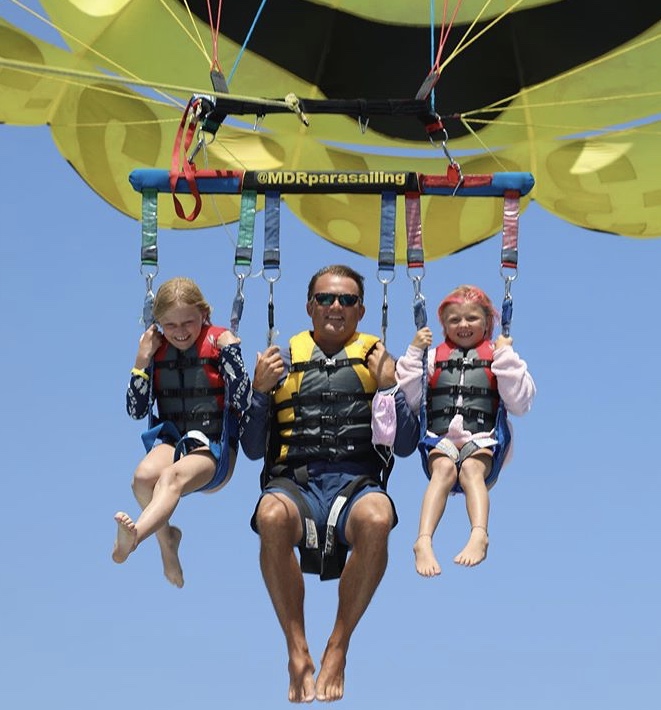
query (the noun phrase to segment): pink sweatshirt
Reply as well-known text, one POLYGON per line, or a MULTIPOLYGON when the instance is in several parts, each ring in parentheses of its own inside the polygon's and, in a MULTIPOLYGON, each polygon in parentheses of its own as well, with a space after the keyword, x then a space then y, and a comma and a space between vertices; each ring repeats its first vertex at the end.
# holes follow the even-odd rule
MULTIPOLYGON (((515 352, 511 346, 507 345, 494 350, 491 370, 497 380, 498 392, 508 412, 515 415, 522 415, 530 410, 536 389, 533 379, 528 371, 526 362, 515 352)), ((413 412, 419 413, 422 390, 422 364, 423 352, 420 348, 410 345, 405 355, 397 361, 396 370, 397 382, 413 412)), ((430 436, 445 435, 459 450, 466 442, 488 436, 491 432, 484 432, 473 434, 463 428, 463 415, 457 414, 451 421, 447 432, 426 432, 430 436)), ((435 348, 430 348, 428 352, 427 366, 428 378, 434 373, 435 348)), ((510 446, 505 462, 511 458, 512 447, 510 446)), ((507 421, 511 431, 513 425, 507 421)))

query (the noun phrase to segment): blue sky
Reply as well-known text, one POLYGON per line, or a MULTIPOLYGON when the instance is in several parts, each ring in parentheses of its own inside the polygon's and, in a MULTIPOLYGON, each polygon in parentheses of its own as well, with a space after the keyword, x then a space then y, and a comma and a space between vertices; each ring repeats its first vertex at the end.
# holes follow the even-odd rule
MULTIPOLYGON (((181 553, 187 585, 178 591, 163 579, 155 540, 148 541, 121 567, 110 561, 116 509, 139 512, 129 489, 132 472, 143 452, 139 436, 144 427, 124 414, 124 394, 139 335, 144 283, 139 271, 140 226, 102 202, 60 157, 46 129, 0 126, 1 186, 0 291, 7 343, 1 354, 5 384, 2 417, 5 440, 1 513, 5 531, 0 705, 17 710, 47 706, 79 710, 114 710, 120 705, 148 708, 288 708, 285 646, 258 569, 258 539, 247 526, 258 492, 259 466, 241 457, 230 486, 214 496, 193 495, 182 502, 173 519, 184 531, 181 553)), ((389 486, 401 520, 391 537, 389 568, 350 648, 343 709, 432 708, 526 710, 650 707, 661 694, 661 646, 658 513, 661 489, 655 446, 661 384, 656 363, 661 346, 658 313, 661 241, 632 239, 574 229, 533 204, 521 218, 520 274, 513 287, 515 347, 526 360, 539 388, 532 412, 515 421, 515 455, 492 494, 491 545, 487 561, 475 569, 457 568, 451 561, 468 534, 463 499, 452 498, 435 539, 444 575, 431 581, 415 574, 411 549, 426 480, 416 457, 398 461, 389 486)), ((282 233, 283 276, 276 286, 278 343, 308 326, 303 297, 310 273, 328 262, 347 262, 367 276, 367 309, 363 330, 380 333, 380 290, 374 262, 344 251, 310 233, 284 211, 282 233)), ((175 275, 193 276, 215 307, 214 323, 227 324, 234 290, 233 264, 235 227, 160 233, 160 281, 175 275)), ((441 297, 458 283, 478 283, 500 303, 499 240, 495 239, 429 265, 422 289, 433 311, 441 297)), ((336 583, 307 578, 307 632, 313 657, 319 661, 336 609, 336 583)), ((258 276, 248 282, 240 333, 249 369, 267 340, 266 283, 258 276)), ((400 355, 413 335, 410 283, 402 266, 390 290, 389 350, 400 355)))

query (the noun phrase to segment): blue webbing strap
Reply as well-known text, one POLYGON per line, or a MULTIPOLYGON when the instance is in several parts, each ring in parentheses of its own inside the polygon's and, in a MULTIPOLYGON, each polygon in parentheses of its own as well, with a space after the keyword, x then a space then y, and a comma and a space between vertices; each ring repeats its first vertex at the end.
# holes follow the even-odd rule
POLYGON ((381 327, 383 344, 386 344, 388 320, 388 300, 387 293, 388 285, 394 280, 395 256, 396 201, 397 195, 394 191, 382 192, 381 201, 380 243, 379 245, 377 278, 383 287, 382 314, 382 322, 381 327))
POLYGON ((262 275, 269 285, 268 316, 268 325, 267 346, 272 345, 277 334, 274 321, 274 283, 280 279, 280 192, 268 191, 265 194, 265 214, 263 268, 262 275))

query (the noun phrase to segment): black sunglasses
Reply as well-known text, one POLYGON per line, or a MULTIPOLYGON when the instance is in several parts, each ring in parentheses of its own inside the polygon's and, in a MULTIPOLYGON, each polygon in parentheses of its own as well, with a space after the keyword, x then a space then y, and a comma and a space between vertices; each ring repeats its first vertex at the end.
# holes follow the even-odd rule
POLYGON ((317 293, 312 296, 319 306, 330 306, 334 304, 337 299, 342 307, 350 307, 356 305, 360 300, 360 296, 353 294, 349 294, 345 293, 341 294, 329 293, 317 293))

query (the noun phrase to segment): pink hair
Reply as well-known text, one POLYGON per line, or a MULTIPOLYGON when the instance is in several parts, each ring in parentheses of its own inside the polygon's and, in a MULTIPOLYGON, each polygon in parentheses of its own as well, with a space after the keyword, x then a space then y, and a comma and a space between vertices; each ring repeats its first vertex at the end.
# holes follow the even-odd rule
POLYGON ((499 320, 499 315, 486 293, 476 286, 468 285, 461 285, 449 293, 440 304, 438 308, 438 319, 443 326, 443 315, 446 308, 451 304, 474 303, 480 306, 484 312, 486 327, 486 337, 491 340, 493 333, 494 323, 499 320))

